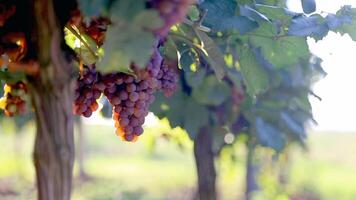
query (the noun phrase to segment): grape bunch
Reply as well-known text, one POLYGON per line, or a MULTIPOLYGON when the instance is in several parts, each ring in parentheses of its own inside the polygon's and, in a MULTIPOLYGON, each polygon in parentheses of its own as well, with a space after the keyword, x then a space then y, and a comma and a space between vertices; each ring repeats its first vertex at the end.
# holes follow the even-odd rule
POLYGON ((114 73, 103 76, 103 81, 106 87, 104 93, 113 107, 113 118, 115 121, 116 132, 124 141, 136 141, 137 139, 143 132, 142 126, 145 122, 145 118, 149 112, 149 106, 155 100, 154 93, 159 87, 159 82, 158 77, 163 58, 156 49, 150 61, 143 70, 139 70, 135 65, 131 66, 137 76, 134 76, 122 73, 114 73))
POLYGON ((0 106, 4 111, 5 115, 9 117, 26 113, 26 101, 28 100, 27 89, 26 85, 22 82, 21 81, 14 84, 6 84, 4 87, 4 95, 0 100, 0 106))
POLYGON ((172 26, 181 21, 182 21, 187 12, 189 7, 192 3, 192 0, 149 0, 148 5, 151 8, 155 8, 159 12, 160 16, 164 23, 163 26, 154 31, 156 32, 155 33, 160 36, 166 36, 172 26))
MULTIPOLYGON (((163 63, 163 58, 158 49, 163 41, 157 40, 156 48, 153 49, 153 53, 150 60, 142 70, 132 62, 130 67, 134 75, 127 74, 120 72, 115 72, 106 74, 102 74, 96 71, 94 66, 84 66, 82 72, 77 81, 77 86, 75 94, 75 100, 73 110, 75 114, 86 117, 90 117, 94 111, 98 109, 97 100, 103 93, 113 107, 113 118, 115 122, 116 134, 121 137, 124 141, 136 141, 139 136, 144 132, 142 127, 149 112, 149 106, 155 99, 154 92, 159 91, 163 91, 166 96, 170 96, 174 92, 178 78, 176 71, 167 64, 163 63)), ((106 26, 111 23, 105 19, 98 18, 86 26, 83 26, 85 32, 96 41, 99 46, 103 43, 106 26)), ((79 19, 75 19, 72 24, 78 24, 79 19)))
POLYGON ((108 79, 103 80, 111 80, 104 83, 110 86, 105 89, 104 93, 113 107, 113 118, 115 121, 116 132, 123 140, 128 141, 135 141, 139 135, 143 133, 142 125, 144 125, 145 117, 148 113, 149 104, 153 102, 154 98, 153 93, 153 85, 151 85, 149 81, 145 80, 141 80, 138 78, 134 78, 133 76, 121 73, 114 74, 110 74, 108 79))
POLYGON ((100 97, 106 86, 100 81, 100 74, 96 71, 95 66, 84 66, 82 71, 78 78, 76 87, 75 92, 75 98, 73 110, 75 114, 84 116, 85 117, 90 117, 94 111, 98 110, 98 105, 97 101, 100 97))
POLYGON ((179 75, 176 70, 176 67, 174 68, 165 63, 163 63, 161 67, 160 71, 158 75, 159 82, 160 88, 159 88, 164 94, 167 97, 171 96, 177 88, 177 83, 179 79, 179 75))

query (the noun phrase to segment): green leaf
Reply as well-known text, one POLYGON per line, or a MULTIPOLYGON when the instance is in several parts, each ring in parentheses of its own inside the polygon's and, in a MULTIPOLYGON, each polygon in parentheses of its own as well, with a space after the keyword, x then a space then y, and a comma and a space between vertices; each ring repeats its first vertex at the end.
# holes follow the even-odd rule
POLYGON ((19 81, 24 80, 26 76, 26 74, 21 72, 12 72, 4 71, 0 71, 0 80, 3 80, 7 82, 5 83, 15 83, 19 81))
POLYGON ((258 27, 258 23, 244 16, 240 16, 236 15, 237 3, 233 0, 206 0, 201 4, 199 6, 201 10, 207 10, 207 14, 203 21, 203 25, 207 26, 216 31, 238 30, 242 34, 254 29, 254 28, 258 27))
POLYGON ((345 23, 338 28, 337 31, 341 33, 342 34, 347 34, 351 37, 353 41, 356 41, 356 18, 354 19, 353 19, 351 23, 345 23))
POLYGON ((180 68, 184 70, 185 71, 191 71, 191 65, 195 63, 196 65, 196 55, 191 51, 188 50, 186 51, 182 54, 181 55, 179 60, 179 64, 180 68))
POLYGON ((164 118, 166 117, 169 121, 171 126, 173 127, 182 126, 183 128, 183 124, 185 116, 185 110, 186 102, 188 101, 189 97, 180 90, 178 90, 169 98, 165 97, 162 93, 158 93, 155 95, 156 99, 150 107, 150 111, 151 111, 157 116, 160 118, 164 118))
POLYGON ((208 124, 209 120, 209 112, 206 107, 203 106, 199 104, 193 99, 191 98, 186 102, 184 111, 185 111, 183 127, 188 133, 190 138, 193 140, 195 139, 199 131, 199 129, 208 124))
POLYGON ((309 13, 315 12, 316 8, 316 5, 315 0, 301 0, 302 5, 304 13, 311 14, 309 13))
POLYGON ((178 59, 178 50, 176 45, 172 39, 171 37, 167 37, 167 41, 165 43, 163 52, 164 52, 165 57, 166 57, 170 60, 180 61, 178 59))
POLYGON ((93 64, 97 61, 97 57, 96 56, 92 54, 92 52, 86 49, 76 48, 74 48, 74 50, 78 55, 83 62, 84 65, 89 65, 93 64))
POLYGON ((99 50, 99 49, 95 41, 89 36, 85 34, 80 32, 77 28, 71 27, 69 27, 69 26, 65 28, 65 40, 68 46, 74 50, 86 66, 94 63, 98 60, 99 50))
POLYGON ((244 82, 247 88, 247 92, 250 96, 254 97, 259 94, 267 90, 269 86, 269 80, 268 75, 265 69, 258 63, 254 54, 248 47, 244 47, 239 49, 239 61, 241 72, 243 79, 244 82))
MULTIPOLYGON (((336 18, 343 23, 341 26, 334 26, 331 28, 336 28, 336 31, 340 32, 342 34, 349 34, 352 39, 352 40, 356 41, 356 8, 351 8, 351 6, 343 6, 336 14, 336 18)), ((341 23, 339 22, 340 23, 335 23, 338 25, 341 23)))
POLYGON ((221 51, 216 45, 214 41, 205 33, 201 31, 197 30, 196 31, 196 32, 198 36, 202 43, 202 46, 204 54, 203 54, 205 59, 209 62, 210 66, 213 68, 217 78, 220 80, 225 76, 225 72, 226 64, 224 58, 224 56, 221 51))
POLYGON ((262 118, 258 117, 257 116, 255 123, 255 125, 257 136, 260 142, 263 146, 271 147, 277 151, 281 151, 284 147, 286 142, 284 137, 282 133, 281 133, 279 129, 270 124, 265 122, 262 118))
POLYGON ((199 17, 200 13, 198 9, 195 5, 191 6, 190 6, 188 10, 187 16, 188 16, 190 20, 195 21, 199 20, 199 17))
POLYGON ((284 8, 276 6, 270 6, 259 4, 255 6, 257 10, 258 11, 268 17, 268 19, 275 21, 275 20, 279 20, 290 21, 292 18, 292 16, 288 15, 288 14, 284 8))
POLYGON ((131 22, 135 20, 135 19, 141 12, 146 11, 145 5, 146 1, 144 0, 126 1, 128 0, 116 0, 113 4, 110 9, 110 17, 113 21, 118 22, 126 21, 127 22, 131 22))
POLYGON ((202 84, 204 80, 206 73, 205 69, 198 69, 198 70, 194 72, 189 70, 185 70, 184 73, 185 76, 184 76, 187 83, 190 87, 195 88, 202 84))
POLYGON ((150 10, 146 9, 146 0, 138 0, 134 2, 123 0, 116 0, 113 4, 110 10, 110 15, 113 22, 112 26, 107 30, 106 39, 103 46, 104 56, 98 63, 98 70, 105 72, 118 71, 130 74, 131 70, 129 67, 131 63, 135 63, 135 65, 143 69, 151 56, 153 48, 156 42, 154 35, 150 30, 160 27, 163 23, 156 10, 150 10))
POLYGON ((156 10, 147 10, 140 12, 134 19, 134 24, 143 28, 151 29, 156 29, 162 26, 163 24, 163 22, 158 13, 156 10))
POLYGON ((251 44, 255 47, 260 47, 263 55, 267 60, 277 68, 282 68, 297 64, 300 59, 308 59, 310 54, 309 50, 308 45, 304 37, 300 37, 281 35, 277 35, 275 27, 271 24, 264 23, 249 37, 251 44))
POLYGON ((240 7, 240 14, 256 21, 261 21, 259 20, 265 21, 269 21, 269 20, 266 16, 254 9, 249 6, 245 5, 241 6, 240 7))
POLYGON ((156 41, 153 34, 145 31, 134 25, 129 26, 113 26, 108 29, 106 38, 105 42, 103 46, 104 53, 104 57, 99 61, 97 65, 99 70, 103 72, 118 71, 126 73, 130 71, 129 67, 131 62, 133 62, 140 67, 143 68, 149 60, 151 56, 153 47, 156 41))
MULTIPOLYGON (((329 29, 328 25, 325 21, 325 20, 322 16, 315 14, 314 15, 307 17, 302 15, 293 19, 289 27, 288 32, 289 35, 305 37, 310 36, 316 39, 317 40, 319 40, 326 36, 329 31, 329 29)), ((327 17, 328 20, 331 17, 327 17)))
POLYGON ((227 71, 227 76, 229 79, 229 80, 233 82, 233 83, 237 88, 241 88, 241 83, 242 83, 241 81, 243 80, 241 74, 235 69, 228 68, 227 71))
POLYGON ((303 124, 298 123, 296 119, 294 119, 292 115, 291 115, 287 112, 286 111, 282 111, 280 116, 285 125, 289 128, 288 129, 292 131, 294 133, 299 135, 297 136, 304 136, 305 134, 305 130, 303 126, 303 124))
POLYGON ((99 16, 106 12, 109 2, 109 0, 78 0, 79 7, 82 13, 86 16, 90 17, 95 16, 99 16))
POLYGON ((198 102, 204 105, 219 105, 225 101, 230 95, 230 89, 226 82, 219 82, 217 78, 212 75, 208 75, 199 86, 193 89, 192 95, 195 99, 198 102))

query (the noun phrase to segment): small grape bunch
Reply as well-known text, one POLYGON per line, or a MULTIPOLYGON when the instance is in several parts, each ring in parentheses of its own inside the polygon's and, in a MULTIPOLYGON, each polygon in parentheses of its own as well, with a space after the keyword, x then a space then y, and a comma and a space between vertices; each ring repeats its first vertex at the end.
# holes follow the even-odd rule
POLYGON ((174 67, 170 67, 168 64, 164 63, 163 63, 157 77, 159 81, 159 89, 163 92, 166 97, 169 97, 173 95, 177 88, 177 84, 179 80, 179 74, 176 66, 174 67))
POLYGON ((77 80, 77 85, 75 91, 75 99, 73 108, 73 112, 78 115, 81 115, 85 117, 90 117, 93 112, 97 110, 99 106, 97 102, 105 88, 105 85, 101 81, 101 75, 96 71, 95 66, 84 66, 82 73, 77 80))
POLYGON ((29 98, 27 93, 27 89, 26 84, 20 81, 14 84, 6 84, 4 87, 4 95, 0 100, 0 108, 3 109, 6 116, 11 117, 17 115, 25 114, 27 110, 26 103, 26 101, 27 103, 29 98))

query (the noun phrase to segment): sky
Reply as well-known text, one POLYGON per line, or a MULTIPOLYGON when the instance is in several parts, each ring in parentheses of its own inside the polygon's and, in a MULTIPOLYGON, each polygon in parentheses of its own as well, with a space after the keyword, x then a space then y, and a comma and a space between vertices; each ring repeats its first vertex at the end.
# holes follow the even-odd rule
MULTIPOLYGON (((356 42, 353 42, 348 35, 341 36, 340 34, 330 32, 323 40, 316 42, 312 39, 308 40, 309 47, 312 52, 323 59, 322 66, 328 74, 325 78, 316 83, 313 88, 314 93, 321 97, 323 101, 320 101, 312 97, 310 99, 312 104, 314 117, 319 125, 311 127, 313 130, 318 131, 356 132, 356 42)), ((356 7, 356 0, 316 0, 317 12, 335 13, 342 5, 352 5, 352 7, 356 7)), ((300 0, 289 0, 288 5, 293 11, 301 12, 302 10, 300 0)))

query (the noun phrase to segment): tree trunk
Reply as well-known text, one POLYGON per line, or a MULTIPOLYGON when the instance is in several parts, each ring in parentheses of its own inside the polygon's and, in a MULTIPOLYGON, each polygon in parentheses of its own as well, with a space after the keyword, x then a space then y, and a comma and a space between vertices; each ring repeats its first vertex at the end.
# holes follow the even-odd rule
MULTIPOLYGON (((56 14, 53 0, 33 0, 34 30, 34 40, 38 61, 40 65, 40 74, 34 77, 29 77, 29 87, 36 118, 36 123, 37 127, 34 152, 34 162, 35 166, 39 200, 69 200, 71 195, 72 176, 74 157, 73 118, 72 109, 74 86, 73 75, 71 62, 67 59, 61 47, 63 47, 63 28, 56 14)), ((61 12, 65 11, 64 8, 61 12)))
POLYGON ((257 171, 258 171, 255 161, 254 163, 254 159, 255 145, 250 142, 246 145, 248 145, 247 157, 246 164, 246 189, 245 194, 246 200, 248 200, 252 199, 252 194, 259 189, 258 184, 256 179, 257 171))
POLYGON ((201 129, 200 133, 199 133, 194 142, 194 154, 196 163, 198 178, 198 200, 216 200, 216 190, 215 185, 216 175, 214 163, 214 155, 212 149, 212 136, 209 131, 205 129, 201 129))

